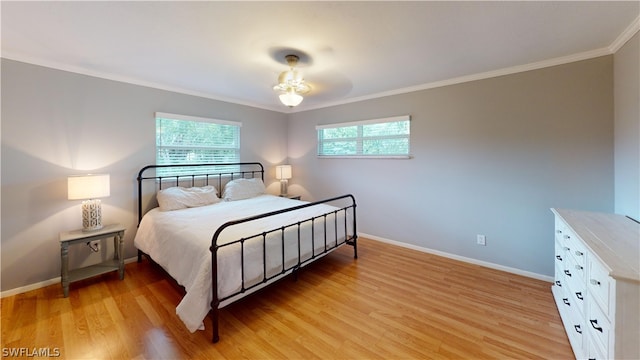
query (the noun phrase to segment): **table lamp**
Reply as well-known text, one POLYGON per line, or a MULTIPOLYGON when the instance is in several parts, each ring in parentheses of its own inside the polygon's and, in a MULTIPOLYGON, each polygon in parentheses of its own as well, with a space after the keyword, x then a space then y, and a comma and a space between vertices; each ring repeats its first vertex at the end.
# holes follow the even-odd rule
POLYGON ((281 196, 285 196, 287 195, 288 187, 288 181, 292 176, 292 170, 291 165, 278 165, 280 166, 276 166, 276 179, 279 179, 281 183, 281 196))
POLYGON ((84 200, 82 203, 82 215, 83 231, 87 232, 99 230, 103 227, 102 223, 101 202, 98 198, 107 197, 110 195, 110 176, 107 174, 88 174, 90 175, 68 176, 68 200, 84 200))

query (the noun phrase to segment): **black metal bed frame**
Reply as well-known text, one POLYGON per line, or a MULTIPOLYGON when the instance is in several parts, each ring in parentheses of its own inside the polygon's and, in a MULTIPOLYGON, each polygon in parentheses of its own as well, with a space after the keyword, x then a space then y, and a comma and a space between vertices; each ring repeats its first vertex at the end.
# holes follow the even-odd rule
MULTIPOLYGON (((219 227, 212 236, 210 249, 212 256, 212 285, 213 297, 210 314, 213 328, 212 342, 219 342, 219 311, 221 302, 237 297, 237 299, 230 300, 229 304, 238 299, 241 294, 264 287, 292 273, 297 277, 297 272, 300 268, 345 244, 354 247, 354 259, 357 259, 357 238, 356 203, 353 195, 348 194, 319 201, 308 203, 285 209, 260 214, 227 222, 219 227), (262 281, 249 286, 245 286, 244 262, 244 255, 240 256, 241 262, 241 287, 239 291, 221 298, 218 297, 217 253, 219 249, 236 244, 241 244, 241 255, 244 251, 244 243, 249 240, 262 238, 263 272, 262 281), (261 219, 310 207, 316 205, 337 202, 347 204, 332 211, 290 224, 285 224, 276 228, 219 245, 218 238, 225 229, 261 219), (267 235, 281 233, 282 263, 280 272, 267 277, 266 242, 267 235), (284 246, 285 238, 285 231, 290 228, 297 230, 298 255, 297 263, 289 267, 285 266, 284 246), (305 260, 301 259, 300 245, 301 241, 301 228, 302 224, 311 224, 311 257, 305 260), (323 219, 323 239, 319 239, 320 245, 325 244, 322 252, 316 253, 316 242, 314 230, 317 219, 323 219), (333 222, 335 238, 335 244, 328 245, 327 232, 327 218, 333 215, 333 222), (338 239, 339 215, 342 211, 344 215, 344 232, 345 236, 343 240, 338 239), (351 225, 347 215, 351 211, 351 225), (353 234, 349 235, 349 225, 353 234)), ((164 183, 168 183, 169 187, 185 185, 196 186, 210 185, 215 182, 219 197, 226 182, 239 178, 254 178, 258 176, 264 181, 264 166, 258 162, 174 165, 149 165, 142 168, 138 174, 138 225, 143 218, 143 181, 153 181, 157 183, 157 189, 162 189, 164 183), (193 168, 194 172, 188 175, 143 176, 146 171, 170 167, 193 168), (198 168, 213 168, 215 169, 202 172, 198 172, 198 168), (223 167, 223 170, 216 171, 215 167, 223 167), (233 166, 238 170, 228 170, 233 166)), ((143 252, 138 249, 138 262, 142 259, 143 252)))

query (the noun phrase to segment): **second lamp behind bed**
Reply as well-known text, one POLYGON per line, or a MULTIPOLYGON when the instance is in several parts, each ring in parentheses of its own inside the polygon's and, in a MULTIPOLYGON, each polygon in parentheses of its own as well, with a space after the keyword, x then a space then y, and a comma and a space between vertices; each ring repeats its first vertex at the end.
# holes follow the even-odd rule
POLYGON ((280 196, 284 196, 288 195, 288 181, 292 176, 292 170, 291 165, 280 165, 276 167, 276 179, 280 180, 281 187, 280 192, 280 196))

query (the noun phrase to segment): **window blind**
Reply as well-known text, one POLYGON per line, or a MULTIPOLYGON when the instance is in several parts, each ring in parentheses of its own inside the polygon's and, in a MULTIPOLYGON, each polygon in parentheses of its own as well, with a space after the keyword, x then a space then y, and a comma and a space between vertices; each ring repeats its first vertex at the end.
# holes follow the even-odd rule
MULTIPOLYGON (((205 163, 231 163, 240 161, 240 133, 241 123, 237 122, 163 113, 156 113, 156 163, 164 165, 194 164, 205 163)), ((179 168, 168 169, 158 168, 159 176, 184 174, 187 170, 179 168)), ((213 169, 201 169, 205 172, 213 169)), ((222 171, 218 167, 217 171, 222 171)))

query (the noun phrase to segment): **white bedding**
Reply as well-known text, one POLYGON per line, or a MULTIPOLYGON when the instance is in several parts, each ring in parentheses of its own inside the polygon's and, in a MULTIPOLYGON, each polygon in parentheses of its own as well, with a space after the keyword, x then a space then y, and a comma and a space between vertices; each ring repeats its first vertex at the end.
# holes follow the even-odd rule
MULTIPOLYGON (((203 328, 203 320, 209 311, 212 299, 211 245, 212 236, 217 228, 228 221, 303 204, 305 202, 269 195, 262 195, 250 199, 235 201, 224 201, 211 205, 172 211, 160 211, 156 208, 148 212, 142 220, 134 240, 135 246, 149 255, 169 273, 187 291, 175 311, 191 332, 203 328)), ((336 210, 333 206, 322 204, 226 228, 221 234, 219 245, 277 228, 336 210)), ((218 250, 218 298, 225 297, 240 290, 242 276, 239 243, 218 250)), ((262 236, 245 241, 244 258, 245 287, 262 282, 264 270, 262 236)), ((278 231, 267 236, 267 277, 282 272, 282 232, 278 231)), ((298 264, 297 226, 285 230, 285 262, 287 268, 298 264)), ((301 236, 300 255, 301 261, 311 258, 311 227, 309 222, 300 227, 301 236)), ((319 255, 324 249, 324 219, 316 219, 313 229, 315 234, 314 253, 319 255)), ((327 217, 327 247, 334 247, 336 238, 333 213, 327 217)), ((337 233, 339 243, 344 241, 344 211, 339 211, 337 233)), ((236 299, 232 298, 221 303, 220 308, 236 299)))

